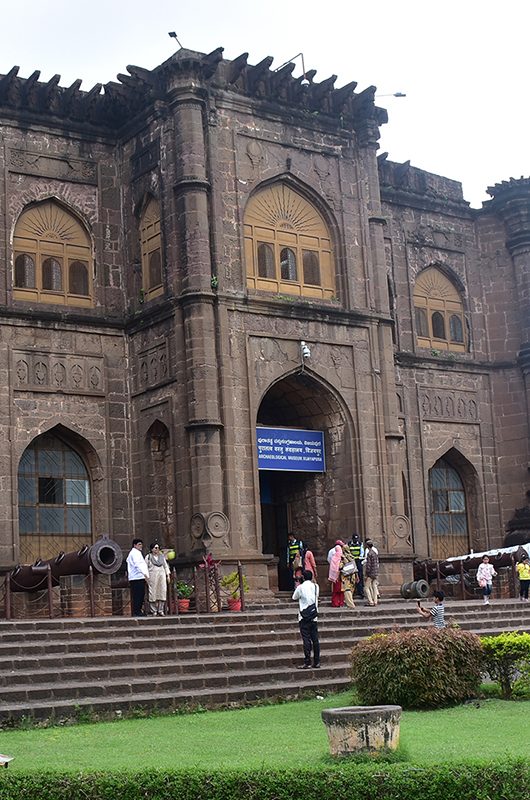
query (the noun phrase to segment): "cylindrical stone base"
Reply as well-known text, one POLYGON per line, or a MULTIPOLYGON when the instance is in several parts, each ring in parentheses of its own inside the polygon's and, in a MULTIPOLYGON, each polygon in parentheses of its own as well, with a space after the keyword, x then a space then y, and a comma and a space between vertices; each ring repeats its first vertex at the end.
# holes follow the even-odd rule
POLYGON ((383 705, 379 706, 357 706, 329 709, 323 709, 322 718, 326 726, 332 756, 345 756, 356 753, 377 751, 386 749, 395 750, 399 742, 400 719, 402 708, 396 705, 383 705))

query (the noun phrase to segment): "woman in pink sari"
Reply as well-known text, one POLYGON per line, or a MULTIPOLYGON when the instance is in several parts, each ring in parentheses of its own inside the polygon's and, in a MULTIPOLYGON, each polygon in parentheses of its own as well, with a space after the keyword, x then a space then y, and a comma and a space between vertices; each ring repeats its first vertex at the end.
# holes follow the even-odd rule
POLYGON ((342 557, 342 548, 344 544, 341 540, 337 540, 334 551, 331 556, 328 575, 328 579, 332 584, 332 592, 331 603, 332 607, 340 607, 344 606, 344 593, 342 589, 342 583, 340 573, 340 568, 342 557))

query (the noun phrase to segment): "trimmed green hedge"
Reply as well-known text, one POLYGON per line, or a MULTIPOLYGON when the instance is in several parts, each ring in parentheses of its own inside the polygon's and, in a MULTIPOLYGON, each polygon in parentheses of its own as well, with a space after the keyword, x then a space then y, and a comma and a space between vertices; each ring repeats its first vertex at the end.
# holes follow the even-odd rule
MULTIPOLYGON (((2 771, 0 778, 0 797, 4 800, 136 800, 143 797, 152 800, 232 800, 237 797, 246 800, 290 800, 294 797, 302 797, 306 800, 336 800, 343 797, 353 800, 409 800, 416 798, 427 800, 527 800, 530 795, 530 765, 518 760, 477 764, 442 764, 425 767, 408 764, 381 765, 344 763, 322 764, 311 769, 273 770, 237 772, 207 772, 203 770, 175 772, 154 771, 130 773, 47 773, 39 774, 2 771)), ((293 731, 294 754, 297 733, 293 731)))
POLYGON ((352 679, 361 702, 367 705, 396 704, 406 708, 438 708, 463 702, 477 695, 481 681, 482 647, 480 638, 472 632, 449 628, 437 630, 430 627, 410 630, 399 630, 386 634, 375 634, 357 643, 352 650, 352 679))

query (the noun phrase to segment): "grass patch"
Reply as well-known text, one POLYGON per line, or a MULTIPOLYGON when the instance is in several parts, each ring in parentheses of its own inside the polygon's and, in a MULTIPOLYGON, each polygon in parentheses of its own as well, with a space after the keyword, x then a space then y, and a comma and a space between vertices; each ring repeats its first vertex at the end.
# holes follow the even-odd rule
MULTIPOLYGON (((352 704, 352 691, 329 696, 322 700, 314 699, 238 710, 126 720, 40 729, 0 731, 0 751, 16 756, 9 771, 63 770, 68 771, 91 770, 105 771, 201 768, 211 770, 290 768, 295 762, 301 769, 329 763, 327 735, 320 717, 321 709, 352 704)), ((410 764, 427 765, 447 761, 517 758, 530 759, 530 737, 524 736, 530 711, 530 701, 513 702, 486 699, 478 702, 438 711, 404 712, 401 725, 401 744, 410 764)))

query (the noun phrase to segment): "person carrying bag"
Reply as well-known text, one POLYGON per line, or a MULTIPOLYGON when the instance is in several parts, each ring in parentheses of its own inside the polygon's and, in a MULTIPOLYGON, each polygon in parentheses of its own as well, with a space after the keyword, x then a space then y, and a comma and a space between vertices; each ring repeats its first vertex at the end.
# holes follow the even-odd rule
POLYGON ((319 587, 312 581, 313 575, 311 571, 307 570, 303 574, 303 583, 296 588, 291 599, 299 601, 299 612, 298 616, 300 633, 303 641, 304 659, 304 664, 300 665, 300 669, 320 668, 320 648, 318 632, 318 609, 319 587), (311 660, 311 653, 313 657, 313 664, 311 660))

